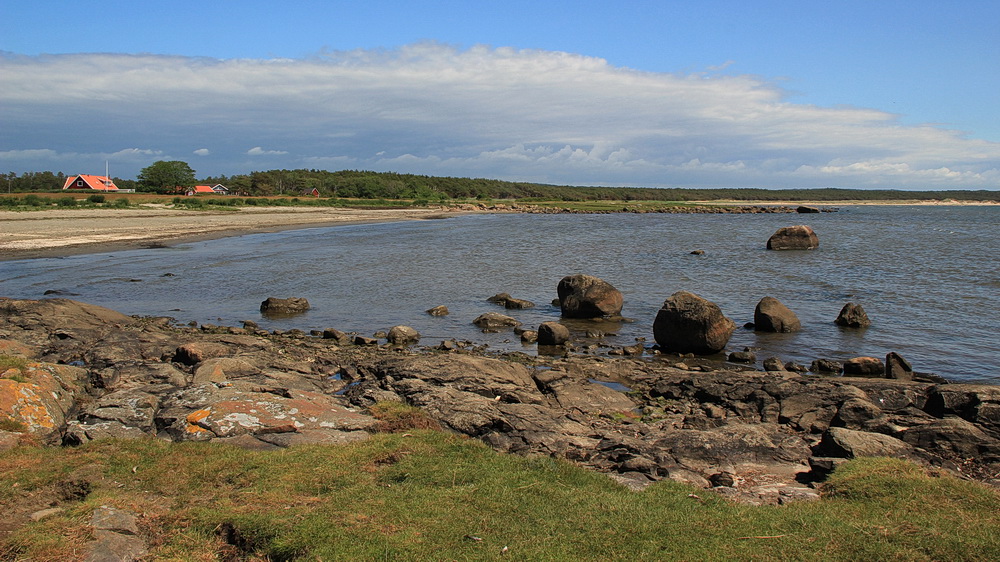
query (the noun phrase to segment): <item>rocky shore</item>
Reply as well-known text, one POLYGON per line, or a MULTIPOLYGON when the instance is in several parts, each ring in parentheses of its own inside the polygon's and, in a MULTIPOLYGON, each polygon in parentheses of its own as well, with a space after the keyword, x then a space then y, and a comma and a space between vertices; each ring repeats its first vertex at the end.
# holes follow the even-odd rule
POLYGON ((728 204, 722 205, 705 204, 691 205, 672 205, 649 207, 626 204, 619 208, 602 210, 532 205, 524 203, 498 204, 463 204, 451 206, 446 209, 451 212, 480 212, 503 213, 548 214, 612 214, 625 213, 646 214, 650 213, 667 214, 753 214, 796 213, 807 214, 839 211, 836 207, 822 206, 757 204, 751 205, 728 204))
POLYGON ((381 427, 367 409, 377 402, 396 401, 418 406, 445 429, 480 439, 502 452, 551 455, 602 471, 635 488, 666 478, 695 484, 743 501, 772 504, 817 497, 814 485, 845 459, 863 456, 898 456, 967 478, 1000 485, 1000 387, 880 378, 825 376, 780 370, 760 371, 742 365, 711 366, 695 357, 663 354, 651 360, 631 357, 488 355, 467 341, 418 346, 410 339, 350 337, 333 329, 313 334, 265 332, 254 327, 178 326, 169 318, 130 317, 108 309, 65 299, 27 300, 0 299, 0 446, 8 448, 24 442, 66 447, 106 438, 158 438, 172 441, 209 440, 250 448, 275 449, 313 443, 337 444, 365 439, 381 427))

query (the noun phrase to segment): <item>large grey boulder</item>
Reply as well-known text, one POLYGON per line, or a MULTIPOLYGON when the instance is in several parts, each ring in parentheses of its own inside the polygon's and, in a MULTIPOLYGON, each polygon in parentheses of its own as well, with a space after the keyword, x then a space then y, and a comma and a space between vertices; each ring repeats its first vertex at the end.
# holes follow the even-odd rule
POLYGON ((811 250, 817 248, 819 244, 818 238, 814 231, 808 226, 802 225, 795 225, 797 226, 783 227, 777 230, 767 241, 767 250, 811 250))
POLYGON ((913 448, 905 442, 891 436, 875 433, 853 430, 841 427, 832 427, 825 433, 819 446, 820 450, 829 456, 850 458, 887 456, 888 457, 907 457, 913 454, 913 448))
POLYGON ((795 313, 777 299, 772 297, 766 296, 759 301, 754 312, 754 327, 756 331, 767 332, 794 332, 801 329, 801 323, 795 313))
POLYGON ((719 307, 711 301, 689 292, 679 291, 669 297, 658 312, 653 325, 654 338, 663 351, 680 353, 713 354, 724 349, 736 327, 735 323, 724 315, 719 307))
POLYGON ((623 305, 623 295, 613 285, 599 278, 588 275, 580 274, 565 277, 558 283, 557 290, 562 316, 572 318, 593 318, 620 315, 623 305))

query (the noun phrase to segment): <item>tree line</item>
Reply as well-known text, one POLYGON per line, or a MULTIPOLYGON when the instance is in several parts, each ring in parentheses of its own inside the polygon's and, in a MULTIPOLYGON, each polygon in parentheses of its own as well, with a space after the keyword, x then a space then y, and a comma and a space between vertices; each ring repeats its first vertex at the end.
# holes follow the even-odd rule
MULTIPOLYGON (((210 176, 198 180, 187 162, 159 161, 140 171, 136 180, 112 178, 119 188, 153 193, 174 194, 178 187, 223 184, 232 193, 244 196, 300 196, 315 190, 323 197, 369 199, 401 199, 435 201, 455 199, 503 199, 561 201, 641 201, 702 201, 706 200, 773 201, 911 200, 930 200, 991 201, 1000 200, 1000 192, 987 190, 945 190, 935 191, 879 190, 832 188, 775 189, 755 188, 667 188, 566 186, 479 178, 448 177, 356 170, 332 171, 309 169, 255 171, 248 174, 210 176)), ((67 175, 46 171, 17 174, 11 172, 2 177, 9 193, 61 191, 67 175)))

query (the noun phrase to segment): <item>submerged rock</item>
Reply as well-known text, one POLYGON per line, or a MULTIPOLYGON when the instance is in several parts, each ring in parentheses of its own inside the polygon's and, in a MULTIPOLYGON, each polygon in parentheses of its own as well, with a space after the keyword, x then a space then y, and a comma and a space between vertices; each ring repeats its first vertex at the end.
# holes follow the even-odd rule
POLYGON ((535 307, 535 303, 527 300, 515 298, 507 293, 500 293, 487 299, 487 301, 503 306, 507 309, 527 309, 535 307))
POLYGON ((494 329, 508 327, 513 327, 521 325, 521 322, 509 316, 493 312, 489 312, 480 315, 472 322, 482 329, 494 329))
POLYGON ((262 314, 279 316, 286 315, 294 315, 304 313, 310 309, 310 305, 307 299, 299 297, 283 298, 269 297, 260 304, 260 310, 262 314))

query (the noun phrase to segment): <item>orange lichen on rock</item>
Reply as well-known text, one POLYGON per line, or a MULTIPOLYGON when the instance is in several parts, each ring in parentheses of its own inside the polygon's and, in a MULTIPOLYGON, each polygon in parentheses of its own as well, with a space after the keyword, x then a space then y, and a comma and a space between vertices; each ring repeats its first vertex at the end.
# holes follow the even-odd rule
POLYGON ((21 382, 8 378, 1 378, 0 383, 0 411, 11 419, 24 423, 30 432, 48 432, 56 428, 57 422, 50 410, 50 404, 44 398, 43 389, 33 382, 21 382))
POLYGON ((206 409, 200 409, 190 413, 186 418, 187 423, 186 430, 190 434, 209 433, 209 430, 197 424, 201 421, 207 418, 211 413, 210 409, 204 408, 206 409))

